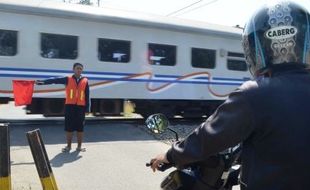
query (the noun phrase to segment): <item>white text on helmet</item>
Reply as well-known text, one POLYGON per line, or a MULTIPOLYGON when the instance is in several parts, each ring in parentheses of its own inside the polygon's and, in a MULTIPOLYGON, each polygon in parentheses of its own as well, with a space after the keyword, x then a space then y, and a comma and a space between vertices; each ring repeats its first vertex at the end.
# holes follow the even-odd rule
POLYGON ((267 31, 266 30, 265 36, 270 39, 275 40, 277 40, 289 38, 295 36, 297 33, 297 28, 296 28, 292 26, 282 26, 280 27, 272 28, 267 31))

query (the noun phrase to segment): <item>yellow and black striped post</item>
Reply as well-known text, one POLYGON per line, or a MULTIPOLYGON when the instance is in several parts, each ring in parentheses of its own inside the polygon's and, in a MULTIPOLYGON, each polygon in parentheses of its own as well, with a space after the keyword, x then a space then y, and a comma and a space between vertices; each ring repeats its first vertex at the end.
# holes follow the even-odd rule
POLYGON ((39 129, 38 129, 31 131, 27 132, 27 137, 30 147, 34 160, 41 182, 43 189, 44 190, 58 190, 58 189, 55 178, 53 174, 45 147, 39 129))
POLYGON ((0 190, 11 190, 11 175, 10 154, 10 142, 9 129, 8 124, 0 124, 0 190))

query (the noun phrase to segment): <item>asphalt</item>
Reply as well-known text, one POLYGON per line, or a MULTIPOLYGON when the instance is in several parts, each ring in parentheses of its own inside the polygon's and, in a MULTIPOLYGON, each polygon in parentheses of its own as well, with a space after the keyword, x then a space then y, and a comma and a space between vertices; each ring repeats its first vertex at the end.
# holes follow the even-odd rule
MULTIPOLYGON (((145 165, 153 156, 167 150, 169 146, 153 138, 153 136, 142 130, 133 122, 114 121, 100 122, 96 123, 96 118, 87 117, 88 121, 85 127, 84 147, 86 148, 86 152, 78 152, 73 149, 68 153, 62 153, 61 150, 65 145, 65 137, 62 118, 47 119, 40 115, 26 115, 23 107, 14 107, 13 103, 6 105, 0 105, 0 122, 13 121, 10 125, 11 149, 11 173, 13 190, 42 190, 42 187, 26 137, 26 132, 39 128, 41 132, 45 146, 56 181, 59 190, 155 190, 160 189, 159 185, 163 178, 167 176, 171 169, 163 173, 159 172, 154 173, 148 168, 145 165)), ((234 187, 233 190, 239 190, 239 187, 234 187)), ((76 147, 75 141, 72 148, 76 147)))
MULTIPOLYGON (((65 141, 63 127, 60 125, 52 126, 54 125, 39 126, 57 184, 59 190, 135 190, 158 189, 161 181, 169 172, 161 173, 154 173, 144 165, 150 158, 158 153, 165 151, 169 146, 161 142, 156 141, 153 137, 133 124, 111 123, 106 124, 96 125, 95 124, 86 126, 85 131, 84 146, 87 152, 79 152, 72 150, 68 153, 61 153, 61 148, 65 146, 64 141, 65 141)), ((38 128, 38 126, 18 126, 10 125, 11 147, 11 171, 13 190, 38 190, 42 188, 25 134, 28 131, 38 128)), ((76 143, 74 143, 72 148, 76 148, 76 143)))

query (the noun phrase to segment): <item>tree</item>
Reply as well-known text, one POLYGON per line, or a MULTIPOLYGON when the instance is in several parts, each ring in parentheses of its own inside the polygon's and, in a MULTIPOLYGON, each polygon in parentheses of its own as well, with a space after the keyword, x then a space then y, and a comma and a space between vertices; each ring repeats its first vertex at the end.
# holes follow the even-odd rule
POLYGON ((80 0, 78 4, 89 5, 93 5, 92 1, 91 3, 90 0, 80 0))
MULTIPOLYGON (((93 5, 95 4, 91 1, 93 0, 63 0, 63 2, 72 3, 80 4, 85 5, 93 5)), ((99 8, 100 4, 100 0, 97 0, 97 5, 99 8)))

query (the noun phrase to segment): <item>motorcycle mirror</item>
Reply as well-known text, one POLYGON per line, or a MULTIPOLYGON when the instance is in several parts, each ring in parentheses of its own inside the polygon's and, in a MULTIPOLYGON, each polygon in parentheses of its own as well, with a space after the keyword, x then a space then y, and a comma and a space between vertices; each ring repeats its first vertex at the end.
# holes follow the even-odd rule
POLYGON ((167 118, 164 114, 158 113, 156 114, 150 115, 146 120, 145 122, 148 129, 150 129, 152 132, 157 134, 160 133, 164 132, 168 127, 169 126, 169 122, 167 118))

